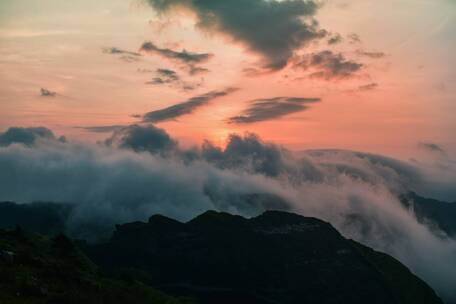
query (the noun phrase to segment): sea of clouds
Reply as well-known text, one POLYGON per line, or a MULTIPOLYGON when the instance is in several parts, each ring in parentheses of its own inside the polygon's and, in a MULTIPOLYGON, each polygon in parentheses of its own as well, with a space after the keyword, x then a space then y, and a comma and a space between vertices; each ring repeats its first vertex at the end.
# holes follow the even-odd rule
POLYGON ((43 201, 73 204, 74 208, 67 222, 68 233, 75 237, 92 240, 109 236, 115 224, 147 219, 157 213, 185 221, 209 209, 229 212, 249 217, 255 216, 268 209, 280 209, 320 218, 331 223, 345 236, 394 256, 431 285, 445 299, 456 300, 456 240, 419 223, 411 211, 404 208, 399 199, 400 195, 412 190, 423 196, 453 201, 456 196, 456 162, 446 159, 431 163, 405 162, 382 156, 342 150, 314 150, 295 153, 271 143, 266 143, 253 134, 232 135, 223 149, 206 142, 200 147, 185 149, 163 130, 155 127, 134 125, 118 130, 104 142, 95 144, 68 141, 54 136, 52 132, 44 128, 12 128, 0 134, 0 201, 14 201, 20 203, 43 201))

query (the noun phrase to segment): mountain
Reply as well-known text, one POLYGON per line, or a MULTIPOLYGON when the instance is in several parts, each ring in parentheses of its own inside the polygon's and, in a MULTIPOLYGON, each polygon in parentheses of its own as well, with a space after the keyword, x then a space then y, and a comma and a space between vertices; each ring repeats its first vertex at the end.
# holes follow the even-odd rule
POLYGON ((78 304, 82 303, 87 304, 124 304, 128 303, 143 304, 189 304, 194 302, 187 299, 180 299, 168 296, 146 285, 135 280, 108 277, 100 273, 97 266, 86 257, 71 240, 62 235, 56 237, 52 239, 18 230, 0 230, 0 303, 5 304, 78 304))
MULTIPOLYGON (((203 303, 295 303, 305 301, 323 303, 361 302, 378 303, 441 303, 432 290, 398 261, 388 255, 374 251, 353 241, 345 240, 329 223, 284 212, 270 211, 251 219, 210 211, 185 224, 160 215, 152 216, 147 223, 137 222, 117 226, 111 239, 107 242, 92 244, 78 243, 95 264, 102 269, 106 279, 138 281, 170 294, 196 297, 203 303)), ((18 204, 6 202, 0 204, 0 228, 14 229, 18 225, 26 231, 35 232, 51 237, 67 232, 67 222, 75 205, 51 203, 18 204)), ((454 205, 410 195, 401 198, 404 206, 413 210, 419 220, 426 224, 432 223, 452 235, 451 209, 454 205), (439 212, 439 208, 444 208, 445 212, 439 212)), ((276 201, 274 197, 261 197, 251 196, 249 200, 263 204, 276 201)), ((34 246, 31 250, 39 254, 50 255, 40 251, 47 246, 34 246)), ((45 237, 35 237, 38 242, 53 242, 45 237)))
POLYGON ((65 232, 65 224, 72 210, 72 205, 68 204, 41 202, 26 204, 19 204, 11 202, 0 202, 0 229, 11 229, 19 226, 28 231, 46 235, 56 235, 65 232))
POLYGON ((456 237, 456 203, 445 202, 429 198, 425 198, 413 192, 408 193, 408 194, 401 196, 401 202, 405 207, 413 212, 419 222, 429 226, 431 228, 445 232, 449 236, 456 237))
POLYGON ((209 211, 186 223, 182 223, 159 215, 152 216, 147 223, 141 222, 118 225, 110 241, 102 244, 86 245, 85 250, 88 256, 105 270, 114 273, 122 269, 139 269, 147 273, 143 282, 170 294, 195 297, 201 303, 280 303, 284 304, 305 303, 442 303, 431 288, 395 259, 342 237, 338 231, 329 224, 318 219, 305 217, 285 212, 269 211, 251 219, 224 213, 209 211))

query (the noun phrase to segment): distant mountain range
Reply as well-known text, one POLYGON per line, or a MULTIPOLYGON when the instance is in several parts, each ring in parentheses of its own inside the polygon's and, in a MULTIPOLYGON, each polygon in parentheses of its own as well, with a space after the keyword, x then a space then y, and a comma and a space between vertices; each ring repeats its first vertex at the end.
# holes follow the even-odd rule
MULTIPOLYGON (((52 239, 25 232, 21 229, 0 232, 0 271, 7 274, 8 280, 0 279, 0 303, 83 303, 114 303, 187 303, 192 300, 198 303, 247 303, 252 304, 283 303, 442 303, 433 290, 398 261, 389 256, 342 237, 339 232, 328 223, 315 218, 310 218, 286 212, 268 211, 259 216, 249 219, 225 213, 209 211, 184 224, 160 215, 152 216, 148 222, 135 222, 117 226, 110 240, 96 244, 72 241, 61 235, 52 239)), ((43 215, 36 210, 53 210, 46 219, 64 217, 68 210, 58 205, 30 205, 26 207, 8 203, 0 206, 0 223, 5 223, 5 209, 16 216, 22 212, 23 221, 34 212, 43 215)), ((37 228, 54 232, 65 226, 59 220, 43 229, 37 219, 26 229, 37 228)))
MULTIPOLYGON (((74 208, 72 204, 65 203, 39 202, 24 204, 19 204, 12 202, 0 202, 0 228, 14 228, 18 225, 27 230, 46 235, 55 235, 59 233, 68 233, 68 228, 66 224, 74 208)), ((452 237, 456 236, 456 203, 445 202, 420 196, 413 192, 399 196, 400 201, 404 207, 414 214, 419 222, 427 226, 439 234, 442 232, 452 237)), ((261 194, 251 194, 242 198, 249 204, 254 205, 260 201, 260 205, 269 206, 273 210, 282 210, 287 211, 287 204, 279 197, 261 194)))
POLYGON ((442 303, 431 288, 395 259, 385 254, 379 253, 357 243, 344 238, 330 224, 314 218, 309 218, 286 212, 268 211, 257 217, 249 219, 224 213, 209 211, 184 224, 162 216, 153 216, 147 223, 137 222, 117 226, 110 242, 86 247, 87 254, 104 269, 111 270, 126 268, 141 269, 148 274, 148 284, 172 294, 194 297, 202 303, 375 303, 442 303))
POLYGON ((427 198, 422 197, 413 192, 408 193, 408 194, 401 196, 401 202, 405 207, 415 214, 416 217, 419 222, 428 226, 439 234, 439 230, 445 232, 448 236, 455 237, 456 235, 456 203, 443 202, 435 199, 427 198))

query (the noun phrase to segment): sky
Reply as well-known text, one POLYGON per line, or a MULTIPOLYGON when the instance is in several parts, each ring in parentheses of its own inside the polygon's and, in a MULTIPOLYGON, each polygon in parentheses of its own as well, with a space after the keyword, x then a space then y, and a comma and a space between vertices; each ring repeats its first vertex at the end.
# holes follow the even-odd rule
POLYGON ((456 0, 369 0, 283 1, 251 0, 247 1, 137 0, 62 1, 58 0, 1 0, 0 5, 0 132, 14 126, 33 127, 44 126, 75 140, 94 142, 108 138, 115 129, 132 124, 154 124, 164 129, 185 146, 198 145, 206 139, 222 147, 231 133, 251 132, 293 150, 336 148, 370 152, 408 159, 420 154, 423 147, 438 147, 450 154, 456 153, 456 93, 456 0))

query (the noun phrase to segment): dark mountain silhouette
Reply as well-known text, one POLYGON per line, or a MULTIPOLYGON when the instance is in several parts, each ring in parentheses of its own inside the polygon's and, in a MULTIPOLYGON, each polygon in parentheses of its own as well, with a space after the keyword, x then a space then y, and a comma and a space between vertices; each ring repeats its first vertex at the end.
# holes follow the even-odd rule
POLYGON ((68 204, 56 203, 39 202, 27 204, 18 204, 11 202, 2 202, 0 205, 0 229, 10 228, 9 229, 19 226, 25 230, 45 235, 54 235, 65 232, 65 224, 72 210, 72 205, 68 204))
MULTIPOLYGON (((409 303, 442 303, 433 291, 399 262, 388 255, 374 251, 353 241, 346 240, 329 224, 314 218, 308 218, 286 212, 270 211, 251 219, 210 211, 185 224, 160 215, 152 216, 148 222, 135 222, 117 226, 110 241, 94 244, 79 243, 87 255, 111 278, 128 278, 133 281, 138 281, 173 295, 197 297, 201 303, 409 303)), ((7 202, 0 204, 0 229, 13 229, 18 226, 27 231, 53 236, 67 232, 66 224, 76 205, 51 203, 18 204, 7 202)), ((426 224, 430 223, 452 235, 451 209, 454 205, 410 195, 401 198, 405 208, 413 208, 419 220, 426 224), (441 207, 448 211, 440 212, 441 207)), ((258 197, 254 195, 247 198, 262 204, 275 200, 270 197, 258 197)), ((32 249, 40 255, 43 247, 38 246, 32 249)), ((4 249, 0 239, 0 251, 4 249)))
POLYGON ((148 273, 147 284, 171 294, 196 297, 201 303, 442 303, 431 288, 395 259, 344 238, 330 224, 314 218, 309 218, 285 212, 269 211, 257 217, 249 219, 224 213, 209 211, 185 224, 159 215, 152 216, 148 223, 136 222, 117 226, 112 238, 108 243, 86 246, 86 254, 104 269, 113 272, 123 269, 140 269, 148 273))
POLYGON ((27 233, 20 229, 14 230, 0 230, 0 304, 82 304, 131 304, 189 304, 194 302, 189 299, 170 297, 144 284, 125 276, 122 278, 108 277, 100 273, 97 266, 90 261, 71 240, 64 236, 60 235, 52 239, 34 234, 27 233))

